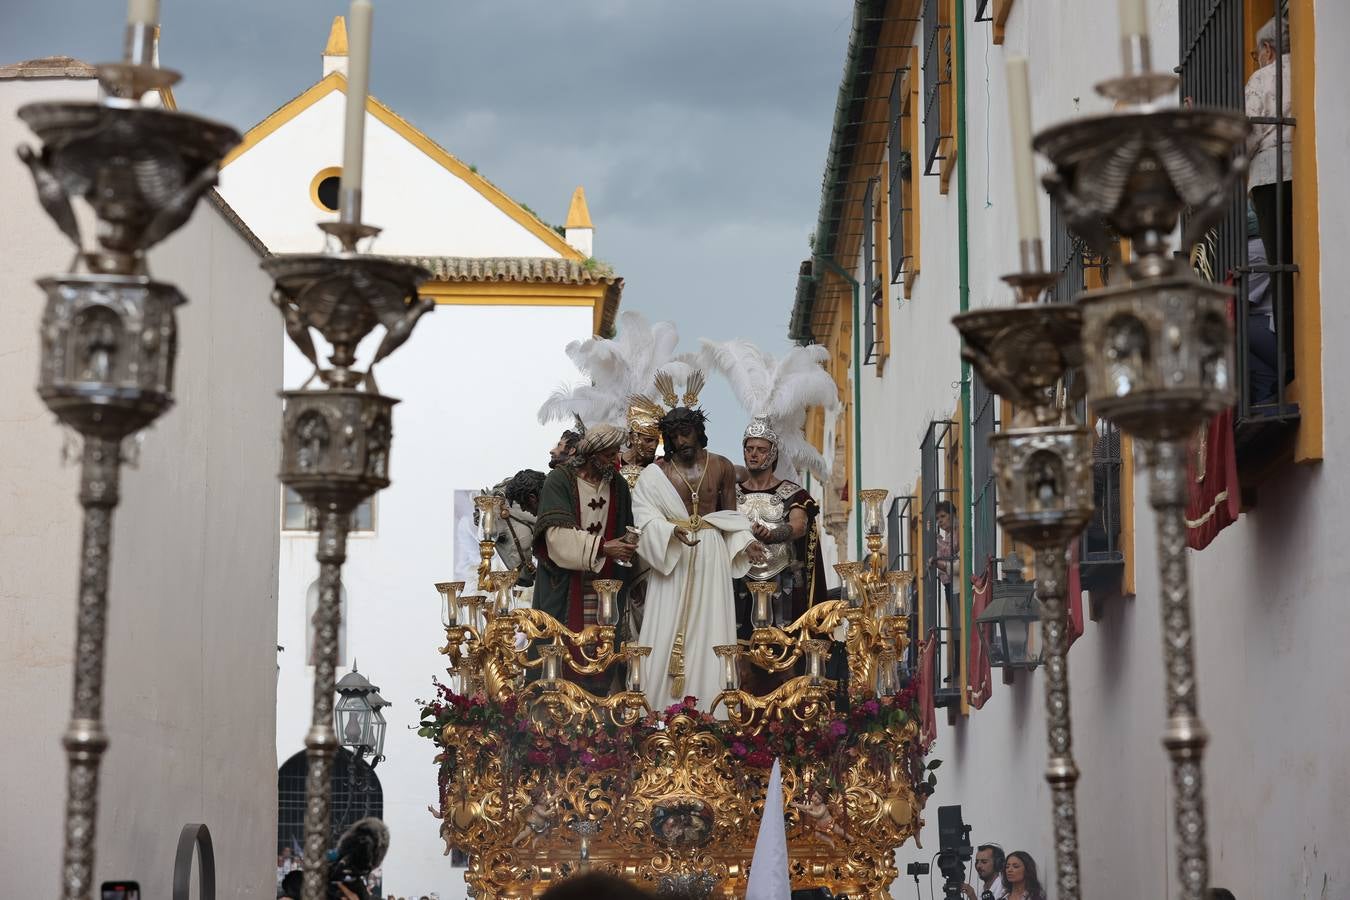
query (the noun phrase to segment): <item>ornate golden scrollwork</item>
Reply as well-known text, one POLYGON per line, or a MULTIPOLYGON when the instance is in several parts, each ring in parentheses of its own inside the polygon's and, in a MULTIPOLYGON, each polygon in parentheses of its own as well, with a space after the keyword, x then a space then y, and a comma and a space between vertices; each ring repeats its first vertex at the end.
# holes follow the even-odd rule
MULTIPOLYGON (((908 647, 908 616, 903 614, 903 581, 884 571, 879 551, 866 563, 848 563, 849 597, 815 605, 790 625, 774 626, 761 614, 748 641, 715 648, 723 663, 724 689, 705 712, 692 700, 663 711, 649 710, 642 689, 642 661, 651 648, 617 643, 613 625, 591 624, 575 632, 545 613, 484 599, 458 598, 465 609, 447 624, 444 652, 459 683, 424 711, 423 732, 441 747, 441 803, 434 809, 447 847, 469 852, 467 879, 480 898, 533 898, 557 881, 583 869, 608 871, 652 887, 710 889, 716 896, 743 896, 772 761, 781 760, 793 885, 830 887, 834 892, 882 897, 896 875, 893 849, 918 832, 927 789, 912 687, 902 688, 894 662, 908 647), (741 688, 740 662, 767 672, 793 675, 762 696, 741 688), (845 696, 834 667, 842 644, 850 689, 845 696), (609 671, 618 690, 602 697, 593 692, 609 671)), ((501 596, 491 572, 483 587, 501 596)))

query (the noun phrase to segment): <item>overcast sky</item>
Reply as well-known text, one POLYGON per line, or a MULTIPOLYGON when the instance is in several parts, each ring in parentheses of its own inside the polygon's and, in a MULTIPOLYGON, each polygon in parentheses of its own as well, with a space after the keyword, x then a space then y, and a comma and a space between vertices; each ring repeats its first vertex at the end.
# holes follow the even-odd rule
MULTIPOLYGON (((626 279, 623 307, 677 322, 685 349, 694 349, 698 338, 746 337, 771 349, 783 349, 798 264, 805 257, 818 206, 822 169, 853 8, 841 0, 376 0, 372 93, 549 222, 562 222, 573 187, 584 184, 596 229, 595 252, 626 279)), ((318 79, 329 23, 347 4, 330 0, 163 0, 161 60, 186 76, 175 92, 181 108, 247 129, 318 79)), ((62 53, 96 63, 120 54, 124 6, 115 0, 0 0, 0 63, 62 53)), ((721 385, 706 394, 714 448, 736 456, 744 415, 721 385)))

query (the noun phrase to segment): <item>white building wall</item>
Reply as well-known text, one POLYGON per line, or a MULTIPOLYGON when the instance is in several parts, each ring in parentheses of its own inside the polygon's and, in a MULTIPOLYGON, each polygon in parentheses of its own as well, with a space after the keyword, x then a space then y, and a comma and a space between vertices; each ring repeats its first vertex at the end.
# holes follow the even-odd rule
MULTIPOLYGON (((590 307, 442 306, 421 320, 411 340, 375 370, 381 391, 404 401, 394 408, 393 485, 377 497, 375 534, 352 537, 343 574, 350 614, 347 630, 348 666, 354 661, 395 705, 387 711, 386 761, 376 769, 384 791, 384 817, 391 831, 391 847, 383 869, 385 894, 422 896, 436 890, 443 900, 464 896, 463 869, 452 869, 439 836, 439 822, 426 810, 438 803, 434 745, 414 732, 421 709, 412 700, 432 697, 431 677, 445 673, 444 638, 434 581, 450 580, 452 560, 452 497, 455 490, 485 488, 523 468, 546 470, 549 452, 563 426, 539 426, 533 413, 553 388, 576 374, 563 349, 567 341, 591 335, 592 313, 590 307)), ((309 723, 313 668, 306 664, 305 594, 318 575, 313 536, 282 534, 278 643, 284 645, 278 688, 277 764, 301 750, 309 723)), ((308 363, 289 345, 286 350, 286 384, 297 387, 309 374, 308 363)))
MULTIPOLYGON (((1317 121, 1322 259, 1323 382, 1326 386, 1325 462, 1278 471, 1261 487, 1259 503, 1191 560, 1202 716, 1212 735, 1206 759, 1212 880, 1243 898, 1350 898, 1350 859, 1343 850, 1350 825, 1350 699, 1343 686, 1350 674, 1343 649, 1350 641, 1341 599, 1349 567, 1340 536, 1350 483, 1338 451, 1350 437, 1350 420, 1335 411, 1350 362, 1333 350, 1350 338, 1350 314, 1339 301, 1333 235, 1348 233, 1346 145, 1350 145, 1350 112, 1341 99, 1350 68, 1339 39, 1350 31, 1350 8, 1331 0, 1317 2, 1317 121)), ((1169 764, 1159 741, 1164 717, 1155 539, 1145 466, 1138 460, 1135 553, 1137 596, 1107 603, 1101 621, 1090 622, 1070 655, 1082 862, 1086 895, 1176 896, 1169 764)), ((990 25, 968 23, 965 64, 971 308, 1012 302, 1012 292, 997 279, 1016 267, 1016 225, 1009 157, 1004 65, 1011 53, 1030 57, 1034 128, 1108 108, 1091 86, 1118 71, 1116 19, 1090 4, 1060 2, 1051 8, 1015 3, 1002 47, 990 43, 990 25)), ((882 378, 862 367, 862 475, 857 485, 906 492, 920 472, 919 446, 929 419, 949 416, 959 401, 959 338, 949 319, 958 311, 957 180, 943 197, 936 176, 923 178, 916 150, 915 170, 921 194, 921 272, 908 302, 892 287, 890 353, 882 378)), ((1003 685, 996 669, 993 696, 984 707, 950 728, 942 710, 934 756, 945 760, 926 817, 935 824, 937 806, 960 803, 974 840, 1032 852, 1053 898, 1053 851, 1045 761, 1043 673, 1018 673, 1016 685, 1003 685)), ((1156 68, 1167 70, 1177 63, 1176 4, 1151 3, 1156 68)), ((935 825, 927 826, 923 850, 906 846, 897 862, 927 861, 936 846, 935 825)), ((1042 233, 1049 242, 1049 199, 1041 196, 1042 233)), ((891 886, 895 897, 910 896, 907 878, 891 886)))
MULTIPOLYGON (((169 897, 178 830, 188 822, 206 822, 214 837, 220 898, 270 897, 273 883, 275 631, 277 553, 274 539, 277 389, 282 374, 277 325, 256 253, 205 199, 184 229, 150 254, 153 275, 177 283, 190 302, 179 310, 178 404, 146 433, 138 469, 125 469, 114 531, 109 613, 105 714, 111 745, 104 758, 95 879, 138 879, 145 897, 169 897)), ((4 896, 49 896, 59 884, 66 765, 59 741, 69 719, 79 538, 78 467, 61 465, 62 431, 36 395, 39 323, 44 301, 33 279, 65 270, 73 253, 37 203, 30 176, 11 150, 33 138, 14 114, 19 106, 38 99, 94 100, 93 81, 17 80, 0 82, 0 241, 6 264, 0 268, 0 341, 0 485, 5 525, 0 531, 0 676, 11 697, 0 840, 6 861, 4 896)))
MULTIPOLYGON (((367 113, 363 220, 384 229, 372 246, 374 252, 390 255, 514 256, 559 258, 561 254, 373 115, 367 113)), ((336 214, 325 211, 311 200, 311 182, 321 170, 342 165, 342 141, 345 113, 345 94, 339 90, 330 92, 222 169, 220 193, 273 252, 318 252, 325 237, 316 227, 318 221, 336 221, 336 214)))

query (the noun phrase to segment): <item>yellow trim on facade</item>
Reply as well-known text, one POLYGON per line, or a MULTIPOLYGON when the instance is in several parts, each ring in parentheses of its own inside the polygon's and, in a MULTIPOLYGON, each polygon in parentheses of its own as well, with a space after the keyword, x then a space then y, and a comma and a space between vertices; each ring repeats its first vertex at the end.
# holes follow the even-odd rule
MULTIPOLYGON (((578 261, 586 258, 538 217, 530 213, 490 182, 475 172, 394 111, 371 95, 366 104, 367 112, 394 131, 445 169, 472 187, 482 196, 564 258, 578 261)), ((346 92, 346 77, 335 70, 274 112, 247 132, 240 144, 224 157, 221 166, 222 170, 297 116, 334 91, 346 92)))
POLYGON ((310 198, 316 207, 325 213, 332 213, 338 210, 327 207, 319 197, 318 190, 322 182, 329 177, 340 177, 342 173, 342 166, 331 166, 320 170, 313 178, 310 185, 310 198))
POLYGON ((904 93, 902 116, 908 122, 901 127, 902 146, 911 156, 911 174, 908 180, 902 179, 902 195, 907 205, 902 238, 908 261, 904 275, 904 295, 907 300, 912 296, 913 286, 920 271, 920 191, 915 180, 914 148, 921 146, 919 131, 919 117, 914 112, 920 108, 919 93, 921 80, 915 75, 919 70, 920 59, 916 48, 911 48, 906 78, 908 88, 904 93))
POLYGON ((605 284, 556 284, 493 282, 446 282, 435 281, 424 284, 419 290, 420 294, 431 298, 439 305, 476 306, 523 306, 569 308, 588 307, 592 308, 592 333, 598 333, 602 325, 607 289, 605 284))
MULTIPOLYGON (((957 143, 955 106, 956 94, 954 81, 950 78, 939 86, 940 126, 942 133, 947 135, 939 171, 940 192, 943 196, 948 193, 950 179, 955 167, 956 157, 960 150, 957 143)), ((955 38, 949 38, 944 48, 939 47, 937 51, 949 72, 954 72, 964 62, 955 58, 955 38)), ((955 19, 954 0, 943 0, 938 4, 940 23, 951 30, 955 19)))
POLYGON ((1292 112, 1297 122, 1292 141, 1295 186, 1292 212, 1294 233, 1293 260, 1299 271, 1294 277, 1293 317, 1296 376, 1289 389, 1290 399, 1299 404, 1300 421, 1294 448, 1295 462, 1321 461, 1324 453, 1323 394, 1319 210, 1315 102, 1319 86, 1315 65, 1316 36, 1313 0, 1290 0, 1290 71, 1293 83, 1292 112))
POLYGON ((1121 584, 1121 592, 1123 596, 1134 596, 1136 592, 1135 555, 1135 482, 1134 449, 1133 440, 1122 433, 1120 445, 1121 460, 1120 479, 1120 548, 1123 555, 1123 568, 1121 584))

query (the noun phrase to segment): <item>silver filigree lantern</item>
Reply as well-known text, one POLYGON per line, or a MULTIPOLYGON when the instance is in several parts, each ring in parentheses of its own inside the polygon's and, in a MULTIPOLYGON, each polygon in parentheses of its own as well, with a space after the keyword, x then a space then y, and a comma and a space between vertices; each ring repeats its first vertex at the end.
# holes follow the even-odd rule
MULTIPOLYGON (((1044 665, 1048 748, 1047 780, 1052 790, 1052 818, 1055 836, 1057 895, 1065 900, 1078 900, 1081 892, 1075 790, 1079 772, 1073 758, 1068 669, 1067 564, 1066 547, 1089 522, 1093 510, 1090 430, 1074 420, 1068 392, 1078 381, 1082 358, 1078 348, 1083 316, 1075 305, 1036 302, 1056 277, 1044 271, 1041 241, 1025 240, 1019 249, 1024 271, 1004 277, 1018 297, 1018 305, 969 311, 952 318, 964 340, 962 357, 971 362, 990 389, 1014 404, 1012 426, 990 436, 998 493, 998 523, 1011 538, 1035 548, 1037 609, 1028 589, 1029 610, 995 622, 1007 664, 1011 649, 1006 630, 1010 621, 1021 623, 1029 639, 1032 621, 1038 621, 1043 644, 1039 660, 1044 665)), ((1024 659, 1023 668, 1035 667, 1024 659)))
POLYGON ((216 183, 220 159, 241 139, 237 131, 225 125, 140 102, 145 93, 177 82, 179 75, 153 64, 153 26, 139 23, 127 27, 125 60, 96 67, 106 96, 98 102, 38 102, 25 105, 17 113, 40 140, 40 147, 21 146, 17 152, 32 174, 41 206, 77 248, 70 272, 38 281, 47 298, 40 330, 41 352, 38 393, 56 416, 82 436, 80 501, 85 513, 80 568, 72 718, 63 739, 68 764, 61 894, 67 900, 87 900, 93 891, 100 762, 109 742, 102 722, 108 579, 113 510, 118 505, 122 440, 153 422, 172 406, 177 334, 174 309, 186 300, 174 285, 154 280, 147 271, 145 252, 185 224, 203 194, 216 183), (76 216, 77 203, 89 207, 98 224, 90 246, 76 216))
POLYGON ((1148 38, 1135 36, 1122 42, 1126 75, 1098 86, 1098 92, 1122 105, 1115 113, 1072 121, 1039 133, 1034 144, 1056 167, 1044 181, 1075 231, 1100 253, 1117 256, 1116 235, 1129 239, 1133 257, 1126 267, 1132 283, 1088 292, 1081 297, 1087 399, 1094 410, 1145 442, 1151 478, 1150 503, 1156 512, 1167 717, 1163 741, 1172 762, 1178 873, 1182 900, 1203 900, 1208 894, 1208 861, 1201 757, 1208 738, 1198 713, 1184 513, 1187 500, 1185 438, 1234 401, 1234 342, 1227 311, 1232 291, 1197 279, 1171 252, 1169 237, 1185 213, 1182 246, 1190 247, 1224 211, 1233 182, 1246 171, 1245 142, 1249 126, 1241 112, 1219 109, 1158 107, 1158 99, 1175 91, 1176 77, 1150 71, 1148 38))
MULTIPOLYGON (((334 727, 334 694, 341 615, 340 586, 351 515, 359 504, 390 484, 393 398, 378 393, 372 367, 405 343, 421 316, 434 309, 434 300, 418 297, 418 287, 431 273, 420 267, 360 252, 356 243, 380 231, 359 221, 360 191, 347 190, 340 220, 319 225, 341 245, 334 252, 274 256, 261 264, 275 282, 271 300, 281 313, 288 337, 316 369, 301 389, 284 391, 281 481, 317 511, 319 532, 316 556, 320 569, 313 656, 316 661, 311 726, 306 738, 308 768, 306 790, 305 855, 308 860, 325 860, 330 839, 331 771, 340 742, 334 727), (379 325, 385 332, 365 373, 356 369, 356 347, 379 325), (318 332, 331 348, 328 368, 321 365, 311 331, 318 332)), ((326 864, 307 866, 303 890, 304 900, 319 900, 326 896, 326 864)))

